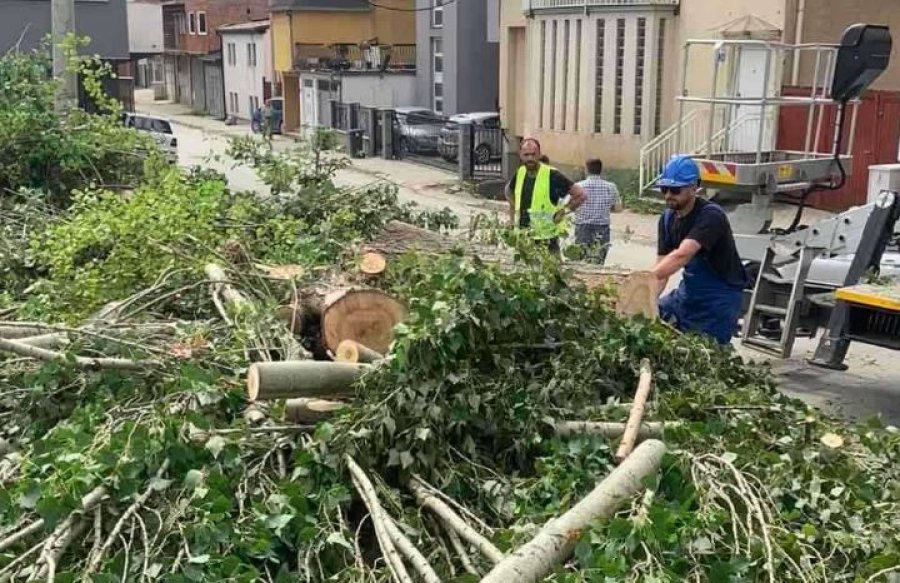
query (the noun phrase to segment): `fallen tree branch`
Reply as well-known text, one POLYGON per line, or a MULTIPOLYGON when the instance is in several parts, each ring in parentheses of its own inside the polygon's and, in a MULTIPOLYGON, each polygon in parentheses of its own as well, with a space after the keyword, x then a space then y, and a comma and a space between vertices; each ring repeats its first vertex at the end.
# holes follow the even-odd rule
POLYGON ((220 436, 250 434, 281 433, 291 434, 292 433, 309 433, 315 430, 315 425, 292 425, 276 426, 271 426, 250 427, 242 428, 216 429, 194 431, 190 436, 192 441, 206 441, 209 437, 217 435, 220 436))
POLYGON ((458 534, 452 529, 446 526, 445 529, 453 547, 457 554, 463 567, 467 572, 481 578, 482 574, 475 566, 467 550, 460 539, 458 534))
POLYGON ((346 455, 345 459, 352 478, 357 490, 370 513, 378 542, 387 564, 390 569, 395 580, 401 583, 413 583, 387 529, 386 523, 390 520, 377 498, 374 488, 365 473, 350 455, 346 455))
POLYGON ((38 519, 20 530, 9 535, 0 541, 0 553, 13 545, 20 540, 34 533, 39 531, 43 528, 45 523, 43 519, 38 519))
POLYGON ((589 494, 563 515, 548 522, 532 540, 520 547, 499 564, 483 579, 481 583, 533 583, 541 580, 571 554, 583 530, 598 518, 607 518, 613 515, 619 507, 644 488, 644 479, 657 472, 666 449, 662 441, 650 440, 643 443, 621 464, 616 468, 589 494))
MULTIPOLYGON (((612 438, 620 438, 626 431, 626 423, 608 422, 570 421, 555 421, 554 426, 556 434, 561 437, 569 437, 577 435, 597 435, 612 438)), ((647 422, 641 424, 638 429, 636 438, 640 440, 651 438, 659 438, 663 436, 666 429, 678 426, 680 422, 647 422)))
POLYGON ((0 350, 17 354, 22 356, 50 362, 73 362, 77 367, 90 370, 105 369, 131 371, 143 371, 159 365, 152 361, 141 361, 117 358, 105 358, 77 357, 71 358, 62 353, 26 344, 14 340, 0 339, 0 350))
POLYGON ((155 474, 154 478, 146 488, 124 512, 116 523, 104 542, 96 553, 92 553, 82 575, 83 579, 89 580, 91 574, 95 573, 101 562, 103 557, 109 550, 130 517, 134 515, 146 502, 150 498, 154 492, 163 490, 168 486, 164 485, 160 485, 161 476, 167 471, 170 460, 166 459, 159 468, 155 474))
POLYGON ((442 583, 440 579, 426 558, 401 531, 392 518, 386 517, 385 525, 387 530, 387 534, 390 536, 399 552, 405 557, 426 583, 442 583))
POLYGON ((633 451, 643 417, 645 408, 650 392, 652 381, 652 372, 650 366, 649 360, 643 359, 641 363, 641 371, 638 386, 636 390, 634 400, 622 439, 618 449, 615 455, 615 459, 620 463, 633 451))
POLYGON ((451 508, 444 502, 429 492, 421 482, 414 478, 407 482, 408 487, 414 495, 419 504, 435 513, 443 522, 445 526, 454 531, 478 550, 493 563, 497 564, 504 560, 505 555, 488 540, 467 523, 451 508))
POLYGON ((55 578, 55 573, 58 562, 68 547, 84 528, 87 523, 83 519, 83 515, 90 511, 101 502, 106 495, 106 487, 98 486, 82 498, 80 507, 68 515, 42 543, 40 555, 36 563, 37 569, 33 575, 34 579, 44 579, 51 583, 55 578))

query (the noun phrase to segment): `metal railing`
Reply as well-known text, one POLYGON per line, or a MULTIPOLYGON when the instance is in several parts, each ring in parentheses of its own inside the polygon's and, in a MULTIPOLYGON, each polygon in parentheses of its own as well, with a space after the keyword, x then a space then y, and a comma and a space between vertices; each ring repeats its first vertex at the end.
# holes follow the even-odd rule
MULTIPOLYGON (((729 124, 724 126, 725 119, 715 120, 715 126, 720 128, 710 136, 708 132, 710 111, 706 109, 694 109, 685 117, 679 141, 677 124, 669 128, 642 148, 640 152, 639 177, 639 192, 644 193, 654 184, 661 174, 666 163, 675 155, 683 154, 707 156, 727 152, 732 149, 732 139, 744 130, 755 130, 760 124, 758 114, 751 112, 743 114, 729 124)), ((768 124, 771 129, 775 124, 768 124)))
POLYGON ((639 176, 639 192, 644 192, 655 182, 665 165, 673 155, 692 152, 706 143, 708 137, 709 113, 708 109, 694 109, 689 112, 677 123, 665 130, 640 149, 639 176))
POLYGON ((348 44, 329 45, 298 43, 294 46, 293 63, 295 69, 304 71, 333 70, 365 72, 390 71, 394 72, 403 71, 414 72, 416 67, 416 45, 377 45, 368 47, 348 44))
POLYGON ((535 10, 545 10, 579 8, 586 9, 593 7, 649 6, 665 6, 676 7, 680 4, 680 0, 522 0, 522 10, 528 12, 535 10))

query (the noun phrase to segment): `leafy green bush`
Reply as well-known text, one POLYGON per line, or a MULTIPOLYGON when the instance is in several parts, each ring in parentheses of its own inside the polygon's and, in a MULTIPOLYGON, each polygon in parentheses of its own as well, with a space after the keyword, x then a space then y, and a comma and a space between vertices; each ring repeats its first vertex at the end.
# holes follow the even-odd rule
POLYGON ((63 113, 54 110, 54 93, 57 85, 49 79, 50 61, 46 49, 32 53, 8 52, 0 58, 0 197, 23 188, 39 190, 46 193, 49 202, 58 206, 68 206, 72 190, 89 187, 133 185, 142 177, 145 158, 139 151, 149 152, 155 149, 148 138, 122 126, 118 120, 119 109, 98 93, 100 77, 111 74, 108 67, 91 58, 73 58, 70 65, 80 72, 85 89, 101 107, 102 114, 89 114, 76 108, 63 113))

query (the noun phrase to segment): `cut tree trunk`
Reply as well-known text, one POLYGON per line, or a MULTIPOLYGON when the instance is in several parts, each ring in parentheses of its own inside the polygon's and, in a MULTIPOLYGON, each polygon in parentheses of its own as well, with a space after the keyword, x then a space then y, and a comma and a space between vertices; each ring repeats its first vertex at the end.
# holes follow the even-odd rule
POLYGON ((520 547, 499 564, 483 579, 480 583, 533 583, 542 580, 571 555, 582 531, 597 519, 610 517, 644 487, 644 479, 657 472, 666 449, 662 441, 650 440, 640 445, 636 450, 589 494, 563 515, 548 522, 531 541, 520 547))
MULTIPOLYGON (((557 421, 554 425, 556 434, 561 437, 568 437, 576 435, 598 435, 610 438, 618 438, 624 435, 626 428, 626 423, 606 422, 572 421, 557 421)), ((673 422, 666 423, 660 422, 649 422, 640 424, 637 434, 637 440, 643 440, 649 438, 661 438, 666 428, 678 424, 673 422)))
POLYGON ((405 307, 398 301, 384 293, 376 290, 340 290, 326 296, 322 313, 322 328, 325 347, 335 353, 339 343, 344 340, 353 340, 379 353, 387 353, 393 340, 393 328, 406 317, 405 307))
POLYGON ((36 324, 33 327, 23 323, 20 325, 11 326, 7 325, 0 325, 0 338, 14 340, 22 338, 37 336, 44 334, 46 332, 46 328, 36 324))
POLYGON ((641 369, 638 386, 635 395, 633 404, 622 440, 615 456, 616 460, 621 463, 633 450, 643 418, 645 408, 650 392, 652 381, 652 371, 650 365, 649 360, 643 359, 641 363, 641 369))
POLYGON ((380 275, 386 270, 386 259, 382 254, 375 252, 366 252, 361 258, 359 265, 360 272, 367 276, 372 277, 380 275))
POLYGON ((336 412, 347 407, 347 403, 319 399, 301 398, 287 400, 285 407, 285 419, 290 422, 299 424, 316 423, 329 418, 336 412))
POLYGON ((371 364, 384 359, 384 355, 352 340, 345 340, 340 342, 335 353, 335 361, 340 362, 356 363, 358 362, 371 364))
POLYGON ((367 365, 313 361, 283 361, 279 362, 255 363, 249 367, 247 379, 248 397, 250 401, 296 398, 303 397, 311 398, 326 397, 351 397, 354 393, 351 385, 371 366, 367 365))

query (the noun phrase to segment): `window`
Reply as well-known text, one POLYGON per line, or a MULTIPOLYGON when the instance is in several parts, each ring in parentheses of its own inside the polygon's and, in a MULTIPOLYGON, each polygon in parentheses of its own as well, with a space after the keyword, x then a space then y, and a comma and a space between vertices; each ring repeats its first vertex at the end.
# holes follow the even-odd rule
POLYGON ((229 92, 229 104, 231 113, 235 114, 239 113, 239 96, 237 92, 229 92))
POLYGON ((615 84, 614 127, 613 133, 618 134, 622 134, 623 87, 625 48, 625 19, 617 19, 616 51, 615 84))
POLYGON ((259 107, 259 101, 258 97, 251 95, 249 98, 249 111, 251 114, 256 111, 259 107))
POLYGON ((257 62, 256 43, 248 43, 247 47, 248 59, 248 66, 253 67, 257 66, 257 62))
POLYGON ((163 65, 161 61, 155 60, 151 60, 150 64, 151 76, 151 82, 154 84, 160 84, 164 83, 164 78, 163 65))
POLYGON ((439 28, 443 26, 443 0, 431 0, 431 25, 435 28, 439 28))
POLYGON ((228 65, 232 66, 236 66, 236 47, 235 43, 231 42, 227 44, 227 61, 228 65))
POLYGON ((433 38, 431 47, 432 57, 432 106, 433 110, 439 113, 443 113, 444 109, 443 104, 444 99, 443 90, 443 42, 441 38, 433 38))
POLYGON ((188 34, 192 35, 196 34, 196 16, 194 12, 188 12, 188 34))
POLYGON ((185 17, 184 13, 176 13, 174 17, 175 21, 175 26, 177 34, 186 34, 187 30, 186 28, 185 17))
POLYGON ((637 45, 635 75, 635 95, 634 126, 634 135, 641 136, 643 126, 644 75, 646 44, 646 18, 638 18, 637 25, 637 45))
POLYGON ((197 26, 199 35, 207 35, 207 30, 206 13, 204 12, 197 12, 197 26))
POLYGON ((596 54, 595 77, 595 110, 594 129, 595 133, 602 133, 603 91, 605 67, 606 23, 605 19, 599 19, 597 22, 597 31, 596 35, 597 39, 596 54))
POLYGON ((655 104, 654 127, 654 134, 659 135, 661 131, 662 109, 662 98, 663 78, 664 56, 665 37, 666 19, 660 19, 658 25, 657 51, 656 60, 656 73, 655 104))

